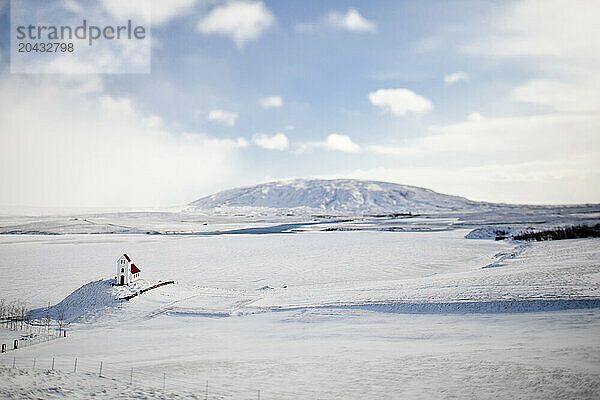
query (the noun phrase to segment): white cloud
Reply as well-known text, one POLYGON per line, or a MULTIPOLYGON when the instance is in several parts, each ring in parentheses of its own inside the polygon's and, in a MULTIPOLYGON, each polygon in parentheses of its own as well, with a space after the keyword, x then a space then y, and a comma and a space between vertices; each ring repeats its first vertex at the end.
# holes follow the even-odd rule
MULTIPOLYGON (((389 168, 389 164, 367 171, 355 171, 354 177, 389 180, 433 188, 439 191, 463 195, 479 200, 538 203, 597 202, 600 197, 600 188, 595 182, 600 179, 600 134, 600 95, 600 43, 596 39, 600 34, 600 26, 596 21, 600 6, 597 1, 583 0, 575 5, 559 0, 521 0, 487 6, 478 10, 478 19, 457 30, 441 28, 442 34, 436 36, 430 49, 449 45, 460 37, 464 42, 459 48, 480 63, 513 71, 511 79, 526 76, 524 81, 507 90, 508 100, 545 106, 544 113, 539 115, 511 117, 483 116, 475 112, 462 122, 433 127, 423 136, 395 143, 366 146, 365 151, 379 156, 395 157, 399 167, 389 168), (481 17, 483 9, 490 10, 489 16, 481 17)), ((460 80, 452 74, 444 78, 447 85, 460 80)), ((506 100, 494 98, 493 103, 506 100)))
POLYGON ((573 114, 554 114, 520 117, 486 118, 476 113, 477 117, 471 116, 467 121, 432 128, 434 134, 418 140, 417 147, 430 151, 455 151, 464 154, 473 154, 489 156, 497 159, 534 160, 558 158, 568 155, 584 154, 591 149, 600 149, 600 136, 595 134, 600 128, 600 119, 597 115, 573 114))
POLYGON ((296 128, 292 125, 287 125, 283 128, 287 131, 292 131, 296 128))
POLYGON ((84 10, 82 6, 79 2, 72 0, 65 0, 62 4, 63 8, 71 12, 76 14, 80 14, 84 12, 84 10))
POLYGON ((152 23, 160 25, 178 17, 191 14, 196 3, 196 0, 171 0, 167 1, 163 0, 152 0, 151 7, 152 19, 152 23))
POLYGON ((469 76, 467 73, 463 72, 456 72, 444 76, 444 82, 447 86, 451 85, 460 81, 467 81, 469 80, 469 76))
POLYGON ((484 119, 483 115, 477 112, 473 112, 468 115, 468 120, 471 121, 481 121, 484 119))
POLYGON ((503 9, 494 13, 490 23, 480 30, 484 32, 463 46, 463 50, 469 54, 483 56, 496 60, 510 60, 515 62, 526 63, 529 69, 537 70, 537 77, 520 85, 511 94, 511 100, 538 104, 550 107, 559 112, 584 112, 600 110, 600 43, 597 39, 600 35, 600 26, 597 22, 597 15, 600 15, 600 2, 593 0, 581 0, 575 5, 559 0, 526 0, 512 3, 503 9))
POLYGON ((198 22, 197 27, 200 32, 204 34, 214 34, 230 37, 236 44, 241 49, 247 42, 258 39, 264 31, 270 28, 275 23, 275 17, 267 7, 261 2, 232 1, 224 5, 215 7, 211 12, 198 22))
POLYGON ((204 192, 221 186, 220 182, 239 173, 237 158, 237 150, 249 145, 245 139, 218 139, 199 132, 178 132, 168 128, 160 117, 140 113, 131 100, 112 96, 104 92, 98 84, 81 91, 74 80, 66 82, 45 76, 11 76, 0 77, 0 179, 3 183, 0 193, 0 204, 43 206, 85 206, 122 207, 184 204, 204 192))
POLYGON ((325 149, 331 151, 354 152, 360 152, 360 146, 353 142, 348 136, 334 133, 328 135, 327 139, 325 143, 325 149))
POLYGON ((587 75, 584 79, 562 80, 540 79, 530 81, 514 89, 511 94, 511 98, 516 101, 546 105, 551 107, 558 111, 567 112, 591 112, 600 110, 600 72, 594 71, 587 75))
POLYGON ((130 99, 126 98, 115 98, 108 95, 104 95, 99 98, 99 104, 103 111, 113 116, 123 117, 127 117, 135 115, 134 109, 130 99))
POLYGON ((467 167, 447 165, 443 166, 381 167, 364 170, 355 170, 335 177, 388 181, 428 188, 443 193, 463 196, 473 200, 502 202, 522 204, 561 204, 589 202, 596 203, 600 193, 600 188, 594 184, 600 177, 600 169, 590 158, 573 157, 542 161, 528 161, 517 163, 496 163, 492 162, 467 167))
POLYGON ((323 149, 329 151, 337 151, 351 153, 356 153, 361 151, 361 147, 357 144, 348 136, 335 133, 331 133, 333 134, 328 135, 325 141, 319 142, 309 142, 301 144, 298 148, 298 152, 301 153, 305 152, 314 148, 318 148, 323 149))
POLYGON ((289 147, 289 143, 288 139, 286 135, 282 133, 278 133, 271 136, 264 134, 257 133, 253 137, 253 142, 258 146, 270 150, 285 150, 289 147))
POLYGON ((556 57, 560 59, 567 57, 573 57, 579 60, 586 59, 598 59, 600 55, 590 53, 590 49, 598 49, 598 42, 595 38, 600 37, 600 26, 597 22, 597 16, 600 12, 600 4, 595 0, 581 0, 574 6, 562 0, 526 0, 510 3, 503 9, 495 12, 491 20, 486 19, 487 33, 479 36, 474 40, 463 46, 467 52, 475 54, 484 54, 503 58, 526 57, 556 57))
MULTIPOLYGON (((163 25, 171 20, 184 15, 190 14, 196 4, 196 0, 129 0, 125 1, 121 0, 101 0, 102 4, 107 11, 117 18, 131 18, 132 16, 147 20, 149 14, 152 23, 158 25, 163 25)), ((77 8, 72 4, 67 3, 77 3, 73 1, 69 1, 64 4, 72 10, 77 8)))
POLYGON ((238 112, 228 112, 220 109, 216 109, 209 112, 207 119, 214 122, 227 126, 232 127, 234 126, 238 118, 238 112))
POLYGON ((329 28, 354 32, 375 32, 377 29, 375 22, 365 19, 356 9, 351 9, 344 13, 337 11, 331 11, 317 22, 300 23, 295 26, 296 31, 306 32, 317 31, 324 28, 329 28))
MULTIPOLYGON (((147 22, 151 19, 151 12, 152 6, 150 0, 133 0, 129 1, 111 0, 101 0, 101 4, 107 12, 118 19, 131 18, 139 18, 147 22)), ((77 6, 73 7, 73 4, 69 4, 65 3, 64 6, 73 12, 77 12, 77 6)))
POLYGON ((331 27, 350 31, 361 32, 372 32, 376 31, 377 27, 375 23, 366 19, 355 9, 349 9, 345 14, 335 11, 331 11, 328 15, 326 20, 331 27))
POLYGON ((520 117, 487 118, 473 112, 466 121, 431 128, 429 135, 392 144, 367 146, 365 150, 376 154, 399 158, 407 164, 420 164, 428 167, 380 169, 355 177, 384 179, 431 188, 441 191, 464 195, 475 199, 495 201, 545 203, 554 202, 597 202, 600 195, 600 187, 593 183, 600 178, 600 165, 597 161, 600 157, 600 117, 596 114, 554 114, 520 117))
POLYGON ((278 96, 270 96, 259 99, 259 104, 260 104, 262 108, 266 109, 277 108, 283 107, 284 103, 282 97, 278 96))
POLYGON ((368 96, 369 101, 375 106, 382 109, 385 112, 389 112, 398 116, 402 116, 409 112, 420 113, 424 113, 432 109, 432 103, 426 98, 415 93, 410 90, 402 88, 396 89, 380 89, 374 92, 369 93, 368 96))
POLYGON ((484 157, 489 160, 514 160, 521 162, 536 160, 546 160, 588 153, 600 148, 600 135, 595 134, 600 130, 600 117, 593 114, 551 114, 535 116, 517 117, 486 118, 477 113, 472 113, 466 121, 440 126, 435 126, 430 129, 430 134, 393 145, 376 145, 368 147, 370 151, 381 154, 421 157, 427 156, 434 158, 444 155, 453 154, 456 159, 471 159, 475 157, 484 157), (564 132, 569 132, 567 137, 564 132))

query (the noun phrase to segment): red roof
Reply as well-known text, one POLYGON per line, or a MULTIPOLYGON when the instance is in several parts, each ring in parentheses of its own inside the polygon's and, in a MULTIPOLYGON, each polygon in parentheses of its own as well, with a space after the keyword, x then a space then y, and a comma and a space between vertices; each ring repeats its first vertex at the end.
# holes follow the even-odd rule
POLYGON ((130 261, 131 263, 131 260, 127 254, 123 254, 123 255, 129 263, 130 261))
POLYGON ((131 273, 133 274, 138 273, 141 271, 138 268, 135 264, 131 264, 131 273))

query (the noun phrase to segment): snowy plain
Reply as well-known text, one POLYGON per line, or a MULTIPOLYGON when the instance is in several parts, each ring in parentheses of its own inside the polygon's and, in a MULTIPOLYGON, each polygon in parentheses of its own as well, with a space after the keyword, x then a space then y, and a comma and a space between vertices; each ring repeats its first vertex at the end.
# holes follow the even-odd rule
POLYGON ((473 238, 495 237, 497 232, 519 232, 532 229, 544 229, 564 225, 596 223, 600 217, 600 204, 546 206, 501 204, 473 201, 461 197, 442 194, 423 188, 384 182, 343 179, 330 180, 310 179, 294 179, 232 189, 201 198, 184 206, 161 210, 98 211, 88 210, 74 210, 70 213, 66 210, 0 210, 0 234, 107 234, 118 233, 129 234, 194 235, 261 234, 306 231, 354 230, 389 231, 430 231, 461 228, 479 230, 471 234, 473 238))
MULTIPOLYGON (((10 297, 26 295, 32 306, 43 309, 48 303, 56 304, 83 285, 105 279, 113 277, 115 258, 126 251, 142 270, 143 284, 174 279, 177 283, 152 290, 128 302, 96 305, 68 325, 68 337, 1 355, 0 398, 204 398, 206 380, 209 384, 209 398, 258 398, 296 398, 348 399, 385 398, 599 398, 600 384, 600 239, 590 239, 524 244, 502 241, 465 239, 468 229, 445 230, 425 232, 348 231, 318 231, 255 235, 179 236, 155 235, 0 235, 1 296, 10 297), (55 358, 55 372, 43 372, 55 358), (99 363, 103 362, 103 378, 97 378, 99 363), (78 359, 78 373, 72 373, 74 358, 78 359), (31 368, 34 357, 40 370, 31 368), (13 360, 20 369, 11 370, 13 360)), ((76 314, 91 303, 83 296, 76 314)))

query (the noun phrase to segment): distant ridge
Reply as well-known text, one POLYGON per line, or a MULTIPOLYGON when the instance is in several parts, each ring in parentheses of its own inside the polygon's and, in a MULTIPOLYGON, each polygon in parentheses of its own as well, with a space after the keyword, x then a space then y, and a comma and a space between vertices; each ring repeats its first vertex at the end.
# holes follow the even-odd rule
POLYGON ((297 213, 324 213, 342 215, 366 215, 400 213, 422 213, 464 211, 474 211, 491 206, 492 204, 473 201, 461 197, 442 194, 423 188, 384 182, 347 179, 293 179, 295 180, 280 181, 232 189, 201 198, 189 204, 191 209, 208 212, 224 213, 257 211, 277 213, 288 211, 297 213))

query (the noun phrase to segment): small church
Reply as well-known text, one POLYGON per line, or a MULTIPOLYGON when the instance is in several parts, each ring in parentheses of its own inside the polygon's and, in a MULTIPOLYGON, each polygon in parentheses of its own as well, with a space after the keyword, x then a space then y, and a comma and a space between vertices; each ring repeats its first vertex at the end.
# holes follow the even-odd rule
POLYGON ((116 284, 120 286, 127 285, 139 279, 140 269, 135 265, 127 254, 123 254, 117 261, 117 267, 116 284))

